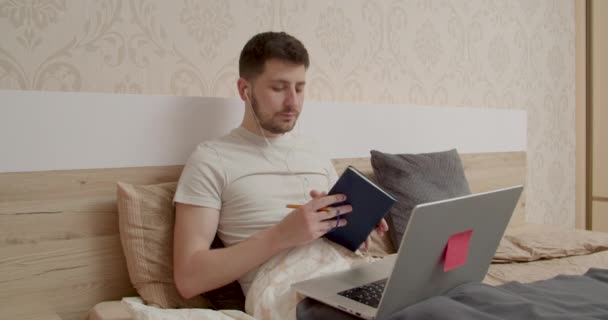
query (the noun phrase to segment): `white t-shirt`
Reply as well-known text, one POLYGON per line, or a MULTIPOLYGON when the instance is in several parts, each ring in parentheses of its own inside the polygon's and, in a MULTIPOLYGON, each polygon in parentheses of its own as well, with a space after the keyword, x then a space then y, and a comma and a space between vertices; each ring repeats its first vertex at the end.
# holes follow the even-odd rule
MULTIPOLYGON (((201 143, 190 156, 181 175, 174 198, 176 202, 212 208, 220 210, 220 216, 217 234, 225 246, 231 246, 250 237, 256 233, 266 229, 281 221, 292 209, 285 208, 287 204, 302 204, 310 200, 309 191, 313 189, 320 191, 328 191, 338 178, 331 161, 321 152, 315 142, 288 133, 276 138, 268 138, 269 146, 262 136, 259 136, 240 126, 227 135, 217 139, 201 143)), ((246 293, 257 270, 253 270, 238 280, 246 293)))

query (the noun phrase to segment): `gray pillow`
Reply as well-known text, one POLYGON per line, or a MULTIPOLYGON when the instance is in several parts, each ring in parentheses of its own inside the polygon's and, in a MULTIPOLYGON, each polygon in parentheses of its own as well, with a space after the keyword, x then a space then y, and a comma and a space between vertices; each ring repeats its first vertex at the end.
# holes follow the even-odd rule
POLYGON ((389 193, 396 197, 398 201, 391 209, 386 218, 389 228, 389 233, 394 247, 398 250, 406 227, 413 209, 417 204, 441 200, 471 194, 470 189, 464 173, 462 162, 456 148, 448 151, 419 154, 393 154, 383 153, 375 150, 371 150, 371 162, 376 179, 379 185, 389 193))

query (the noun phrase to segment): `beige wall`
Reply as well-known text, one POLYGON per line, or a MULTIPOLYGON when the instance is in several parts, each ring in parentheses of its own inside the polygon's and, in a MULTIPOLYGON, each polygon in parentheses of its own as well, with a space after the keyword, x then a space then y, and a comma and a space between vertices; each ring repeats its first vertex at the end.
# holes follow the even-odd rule
POLYGON ((388 1, 342 0, 327 1, 251 0, 214 1, 91 0, 19 1, 0 0, 0 89, 53 90, 216 96, 235 96, 238 53, 247 39, 257 32, 267 30, 285 30, 300 38, 310 50, 312 61, 309 76, 308 99, 327 101, 354 101, 378 103, 467 106, 524 109, 528 111, 528 221, 574 226, 575 192, 575 40, 573 1, 526 0, 514 1, 388 1))

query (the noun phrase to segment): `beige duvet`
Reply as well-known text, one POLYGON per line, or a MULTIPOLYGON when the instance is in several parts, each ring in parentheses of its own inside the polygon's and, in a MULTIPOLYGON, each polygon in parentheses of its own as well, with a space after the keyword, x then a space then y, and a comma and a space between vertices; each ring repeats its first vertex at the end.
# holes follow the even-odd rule
POLYGON ((573 230, 562 227, 526 224, 519 227, 510 228, 501 241, 493 262, 483 282, 492 285, 499 285, 510 281, 529 282, 548 279, 561 274, 574 275, 583 274, 590 268, 608 268, 608 233, 593 232, 582 230, 573 230))

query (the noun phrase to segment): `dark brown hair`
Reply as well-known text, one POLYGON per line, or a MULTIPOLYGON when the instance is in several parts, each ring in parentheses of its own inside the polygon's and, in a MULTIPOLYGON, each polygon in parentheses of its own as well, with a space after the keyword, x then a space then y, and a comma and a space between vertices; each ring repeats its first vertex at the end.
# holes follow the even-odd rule
POLYGON ((264 71, 265 62, 270 59, 277 59, 299 65, 303 65, 307 69, 309 65, 309 58, 307 50, 299 40, 292 36, 284 32, 264 32, 253 36, 245 45, 240 55, 239 62, 239 75, 244 78, 251 79, 256 77, 264 71))

